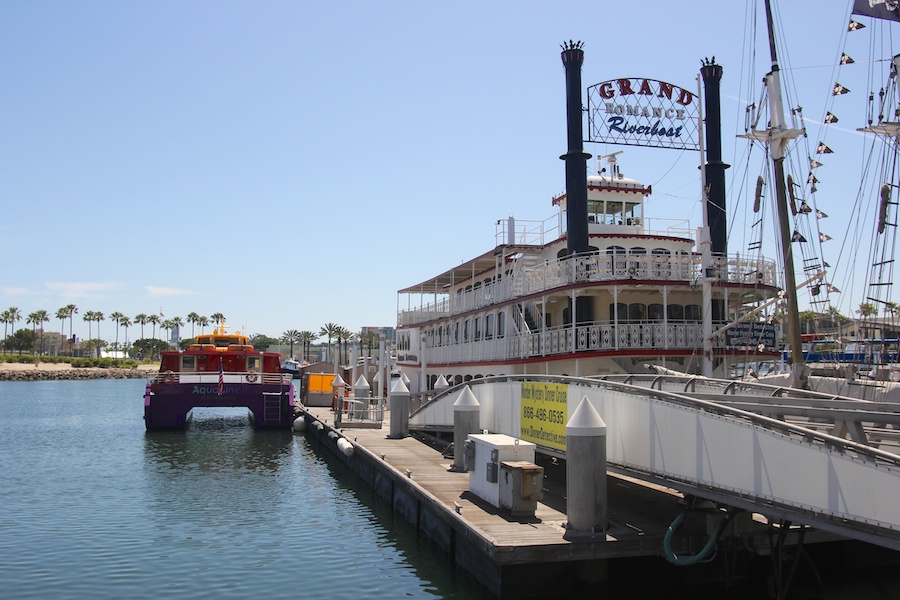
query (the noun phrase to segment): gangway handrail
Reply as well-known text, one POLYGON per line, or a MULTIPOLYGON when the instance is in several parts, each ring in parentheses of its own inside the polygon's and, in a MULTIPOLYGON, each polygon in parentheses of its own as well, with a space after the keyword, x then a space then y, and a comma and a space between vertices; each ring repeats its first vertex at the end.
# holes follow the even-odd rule
MULTIPOLYGON (((853 452, 859 459, 900 469, 900 455, 881 450, 877 448, 755 413, 731 406, 672 392, 638 387, 610 380, 609 376, 589 377, 580 377, 557 375, 503 375, 475 379, 441 391, 413 412, 412 416, 424 410, 431 404, 452 393, 457 392, 462 385, 477 386, 492 383, 522 381, 544 381, 549 383, 588 384, 616 391, 645 396, 654 400, 750 423, 782 434, 794 439, 838 450, 844 453, 853 452)), ((645 376, 632 374, 622 379, 630 379, 645 376)), ((701 378, 707 381, 717 381, 711 379, 701 378)))

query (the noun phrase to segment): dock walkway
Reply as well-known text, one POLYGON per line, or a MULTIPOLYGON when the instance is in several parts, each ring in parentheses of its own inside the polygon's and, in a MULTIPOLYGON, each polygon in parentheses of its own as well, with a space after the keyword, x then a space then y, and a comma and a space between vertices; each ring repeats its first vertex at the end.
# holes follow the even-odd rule
MULTIPOLYGON (((446 442, 420 437, 388 439, 389 412, 382 429, 356 428, 333 429, 334 414, 328 407, 301 407, 299 414, 306 419, 308 435, 318 439, 410 523, 447 552, 453 562, 476 577, 496 598, 563 595, 581 586, 607 580, 609 559, 662 556, 666 528, 687 508, 681 492, 609 472, 608 491, 609 528, 606 535, 566 536, 566 463, 539 454, 534 460, 544 468, 543 500, 538 503, 534 518, 512 517, 469 492, 469 474, 451 471, 453 459, 442 456, 446 442), (347 457, 337 447, 337 438, 343 437, 353 444, 353 453, 347 457)), ((691 511, 681 526, 672 547, 680 557, 698 553, 708 540, 708 533, 722 517, 721 511, 691 511)), ((720 540, 721 549, 754 547, 768 552, 771 529, 747 516, 733 521, 720 540)), ((816 534, 806 531, 806 542, 814 541, 816 534)), ((793 531, 787 537, 796 543, 798 533, 793 531)), ((662 566, 669 566, 662 557, 658 559, 662 566)))

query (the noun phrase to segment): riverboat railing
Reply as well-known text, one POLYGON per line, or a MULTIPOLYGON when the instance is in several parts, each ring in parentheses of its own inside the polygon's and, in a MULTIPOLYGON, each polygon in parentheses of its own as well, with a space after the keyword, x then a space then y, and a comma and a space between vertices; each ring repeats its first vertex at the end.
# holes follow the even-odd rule
POLYGON ((774 261, 743 258, 739 255, 716 259, 708 272, 702 272, 700 256, 692 254, 616 254, 596 253, 590 255, 543 262, 509 274, 500 280, 482 284, 417 308, 400 311, 398 315, 398 325, 407 326, 439 319, 505 302, 522 296, 546 293, 565 286, 629 280, 670 285, 678 281, 696 284, 708 276, 722 282, 758 285, 776 286, 777 269, 774 261))
MULTIPOLYGON (((194 384, 217 385, 221 379, 218 371, 210 372, 181 372, 165 371, 152 374, 147 378, 151 384, 194 384)), ((284 385, 290 384, 292 380, 292 375, 283 373, 260 373, 253 371, 230 372, 226 371, 221 374, 222 382, 227 385, 241 383, 253 384, 284 385)))

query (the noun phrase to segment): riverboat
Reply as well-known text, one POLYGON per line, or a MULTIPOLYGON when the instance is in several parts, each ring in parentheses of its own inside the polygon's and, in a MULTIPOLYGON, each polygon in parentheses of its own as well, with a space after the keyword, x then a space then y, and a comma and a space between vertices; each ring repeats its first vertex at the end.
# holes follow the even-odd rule
POLYGON ((715 340, 709 349, 713 375, 725 376, 734 364, 779 358, 775 326, 762 320, 734 323, 734 315, 743 315, 778 293, 774 261, 733 255, 714 257, 705 263, 686 221, 658 222, 645 218, 643 205, 653 190, 620 172, 616 153, 605 157, 606 166, 587 178, 589 253, 567 255, 567 197, 565 192, 551 200, 558 214, 543 221, 520 221, 512 217, 496 221, 496 245, 485 253, 415 285, 399 290, 401 310, 398 315, 397 365, 411 379, 411 391, 430 389, 441 375, 452 385, 485 376, 528 373, 582 376, 643 372, 657 367, 702 375, 705 337, 715 340), (704 293, 709 294, 709 332, 704 336, 704 293))
POLYGON ((281 354, 255 350, 248 337, 239 333, 226 333, 224 326, 219 326, 212 334, 199 336, 185 351, 162 351, 159 372, 149 378, 145 390, 144 417, 147 430, 158 429, 183 428, 190 420, 193 409, 199 407, 245 407, 249 409, 251 420, 255 427, 266 428, 288 427, 292 424, 295 394, 291 375, 282 373, 281 354))

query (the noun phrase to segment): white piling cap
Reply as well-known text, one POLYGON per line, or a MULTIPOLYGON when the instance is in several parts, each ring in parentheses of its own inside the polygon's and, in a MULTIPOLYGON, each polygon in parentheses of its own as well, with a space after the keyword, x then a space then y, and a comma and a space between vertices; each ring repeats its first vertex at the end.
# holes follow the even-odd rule
POLYGON ((345 382, 344 381, 341 377, 340 375, 336 375, 334 381, 333 379, 332 387, 341 387, 345 386, 345 382))
POLYGON ((434 384, 434 389, 445 389, 450 386, 443 374, 441 374, 434 384))
POLYGON ((569 437, 578 437, 605 436, 607 427, 605 423, 597 411, 586 396, 584 396, 566 426, 566 435, 569 437))
POLYGON ((390 395, 409 395, 409 391, 402 378, 398 378, 392 387, 390 391, 390 395))
POLYGON ((354 389, 368 389, 371 387, 364 376, 361 374, 354 385, 354 389))
POLYGON ((404 384, 408 385, 410 382, 410 380, 407 375, 403 372, 401 372, 400 377, 401 380, 403 380, 404 384))
POLYGON ((480 404, 468 385, 466 385, 453 405, 454 412, 472 412, 480 410, 480 404))

